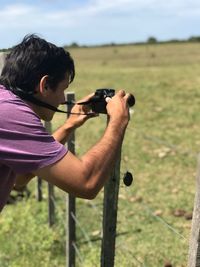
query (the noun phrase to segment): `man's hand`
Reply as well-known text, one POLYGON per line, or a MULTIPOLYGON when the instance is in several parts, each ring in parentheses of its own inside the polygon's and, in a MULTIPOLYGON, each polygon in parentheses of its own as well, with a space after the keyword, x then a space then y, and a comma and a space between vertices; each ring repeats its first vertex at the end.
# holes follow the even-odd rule
MULTIPOLYGON (((35 171, 35 175, 36 175, 55 185, 66 192, 77 197, 93 199, 101 189, 109 178, 110 174, 118 156, 119 149, 121 148, 124 136, 129 119, 129 107, 127 102, 130 95, 125 93, 122 89, 114 96, 107 101, 107 110, 109 118, 107 126, 103 135, 98 142, 83 155, 80 159, 69 151, 65 156, 55 163, 35 171)), ((54 138, 59 141, 64 143, 69 135, 70 129, 65 125, 55 132, 54 138)), ((81 125, 89 118, 85 115, 79 115, 84 117, 80 118, 80 119, 71 115, 70 119, 74 126, 81 125)), ((73 111, 80 112, 86 112, 90 111, 87 107, 78 105, 73 111)), ((92 95, 83 99, 83 101, 89 100, 92 95)))
POLYGON ((111 121, 116 121, 118 124, 127 125, 129 121, 130 117, 129 110, 128 99, 130 96, 130 94, 126 94, 124 90, 120 90, 111 98, 106 98, 106 102, 108 103, 106 107, 107 108, 107 112, 109 116, 111 121))
MULTIPOLYGON (((84 124, 87 120, 91 118, 96 117, 99 115, 95 113, 90 109, 89 105, 81 105, 75 104, 71 111, 73 113, 78 113, 76 114, 71 114, 68 119, 67 118, 66 124, 72 127, 73 128, 77 128, 84 124)), ((94 93, 87 96, 79 101, 77 102, 85 102, 91 99, 91 98, 94 94, 94 93)))
MULTIPOLYGON (((87 105, 81 105, 75 104, 71 111, 73 113, 78 113, 76 114, 71 114, 64 124, 58 129, 53 133, 53 137, 59 142, 63 144, 64 144, 69 140, 70 136, 74 131, 77 128, 84 124, 88 119, 98 116, 99 115, 91 111, 90 107, 87 105)), ((86 97, 80 100, 80 102, 84 102, 89 100, 94 94, 91 94, 86 97)))

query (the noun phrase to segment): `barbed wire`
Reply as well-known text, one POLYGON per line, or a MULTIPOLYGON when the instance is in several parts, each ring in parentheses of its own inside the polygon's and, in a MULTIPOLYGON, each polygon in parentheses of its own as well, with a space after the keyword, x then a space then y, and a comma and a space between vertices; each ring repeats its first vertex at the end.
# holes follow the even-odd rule
MULTIPOLYGON (((164 219, 159 216, 155 214, 154 214, 153 210, 150 206, 145 203, 140 203, 141 205, 148 213, 149 214, 155 218, 160 222, 168 229, 172 232, 177 236, 178 236, 185 241, 187 241, 187 239, 177 230, 164 219)), ((91 249, 93 246, 90 237, 82 226, 80 222, 76 216, 72 213, 71 214, 71 215, 77 226, 78 226, 82 233, 85 239, 86 243, 88 243, 91 249)), ((147 265, 137 258, 129 249, 125 249, 125 247, 123 244, 123 243, 115 247, 118 249, 120 248, 124 250, 124 249, 131 254, 135 261, 142 267, 147 267, 147 265)), ((73 246, 76 252, 78 260, 82 265, 84 261, 84 258, 79 249, 75 243, 73 243, 73 246)), ((50 198, 54 205, 56 209, 56 213, 61 214, 64 212, 56 202, 54 196, 50 196, 50 198)), ((99 212, 99 210, 95 205, 91 205, 91 206, 94 210, 99 212)), ((66 225, 65 221, 61 220, 63 227, 66 227, 66 225)))
POLYGON ((73 219, 81 231, 85 238, 87 240, 90 247, 90 248, 94 248, 93 247, 91 240, 89 236, 85 230, 80 223, 80 222, 73 213, 72 211, 71 213, 70 213, 73 219))
MULTIPOLYGON (((171 144, 171 143, 154 136, 149 135, 145 133, 140 132, 140 136, 141 136, 145 139, 150 141, 154 143, 163 145, 179 153, 179 154, 188 155, 197 157, 198 153, 194 152, 190 150, 182 150, 179 146, 175 144, 171 144)), ((143 208, 149 215, 153 217, 161 223, 169 230, 184 241, 187 241, 187 238, 184 236, 174 227, 163 218, 155 214, 150 206, 145 203, 140 203, 143 208)), ((92 242, 89 235, 85 230, 76 216, 71 212, 71 215, 76 224, 79 228, 87 243, 89 244, 90 248, 92 248, 93 247, 92 242)), ((73 243, 74 248, 81 264, 82 263, 84 262, 83 256, 82 256, 80 251, 75 243, 73 243)), ((134 258, 136 262, 140 264, 140 266, 146 267, 148 267, 132 253, 131 254, 133 258, 134 258)), ((91 201, 90 205, 95 211, 95 212, 99 213, 99 210, 97 206, 92 202, 91 201)), ((129 253, 132 252, 128 249, 122 244, 117 246, 117 248, 121 247, 122 249, 128 251, 129 253)), ((80 146, 77 141, 72 141, 72 143, 76 146, 76 150, 80 146)), ((55 207, 59 210, 54 197, 52 197, 51 201, 53 201, 55 207)), ((134 131, 138 134, 136 130, 128 126, 128 130, 134 131)), ((63 226, 66 226, 66 224, 63 220, 63 226)), ((121 186, 119 187, 123 187, 125 186, 121 186)))
MULTIPOLYGON (((140 204, 151 216, 155 218, 160 222, 168 229, 175 234, 180 237, 185 241, 187 241, 187 238, 185 237, 169 223, 163 218, 155 214, 153 210, 150 206, 145 203, 140 203, 140 204)), ((80 222, 75 215, 71 212, 71 215, 73 219, 81 231, 87 242, 91 248, 93 247, 92 242, 89 235, 87 233, 83 227, 80 222)), ((50 197, 55 206, 57 211, 61 210, 59 206, 60 205, 57 205, 54 197, 52 196, 50 197)), ((99 214, 99 212, 98 208, 95 207, 95 205, 91 205, 91 207, 95 209, 96 212, 97 210, 99 214)), ((62 220, 61 220, 64 227, 66 226, 66 223, 62 220)), ((63 211, 62 212, 63 214, 63 211)))
MULTIPOLYGON (((150 207, 146 204, 141 204, 150 215, 154 217, 162 223, 169 229, 177 235, 185 240, 187 240, 184 236, 177 231, 174 227, 169 224, 166 220, 155 214, 154 213, 150 207)), ((92 245, 91 240, 89 236, 81 225, 79 221, 73 213, 71 213, 71 215, 75 222, 76 222, 85 238, 92 248, 92 245)), ((97 211, 98 211, 98 209, 94 203, 92 201, 90 204, 93 209, 97 211)), ((52 197, 50 197, 56 208, 56 205, 55 198, 51 196, 52 197)), ((125 188, 125 186, 120 186, 123 187, 125 188)), ((65 225, 64 222, 63 224, 65 225)))
POLYGON ((131 255, 137 263, 139 263, 141 267, 149 267, 147 265, 142 262, 140 262, 142 261, 138 259, 133 253, 133 251, 128 248, 126 247, 128 246, 124 246, 124 243, 123 243, 116 245, 116 249, 122 248, 120 249, 127 251, 130 255, 131 253, 131 255))
POLYGON ((146 204, 140 203, 143 207, 150 215, 154 217, 163 224, 170 230, 183 239, 185 240, 183 241, 187 241, 187 238, 186 238, 181 234, 172 226, 164 219, 154 213, 150 207, 146 204))
POLYGON ((73 248, 74 247, 76 254, 78 257, 80 263, 83 264, 84 260, 84 257, 83 259, 82 254, 79 249, 76 245, 74 241, 72 244, 73 248))
POLYGON ((156 144, 160 144, 165 146, 179 153, 179 154, 188 155, 193 156, 191 157, 196 157, 198 156, 198 152, 195 152, 189 149, 181 151, 181 149, 178 145, 174 144, 171 143, 167 141, 160 138, 154 136, 148 135, 140 131, 140 133, 137 132, 138 130, 129 126, 126 128, 135 132, 141 136, 145 139, 151 141, 156 144))

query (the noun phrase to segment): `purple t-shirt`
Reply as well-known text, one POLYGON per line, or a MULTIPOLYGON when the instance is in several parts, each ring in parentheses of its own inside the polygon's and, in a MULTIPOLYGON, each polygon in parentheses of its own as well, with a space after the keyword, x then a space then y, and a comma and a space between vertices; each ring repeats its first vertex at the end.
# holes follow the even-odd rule
POLYGON ((54 163, 63 157, 67 153, 67 149, 53 138, 46 130, 40 120, 40 119, 30 107, 30 106, 18 97, 1 85, 0 86, 0 211, 1 211, 7 200, 15 181, 16 174, 21 174, 31 172, 54 163))

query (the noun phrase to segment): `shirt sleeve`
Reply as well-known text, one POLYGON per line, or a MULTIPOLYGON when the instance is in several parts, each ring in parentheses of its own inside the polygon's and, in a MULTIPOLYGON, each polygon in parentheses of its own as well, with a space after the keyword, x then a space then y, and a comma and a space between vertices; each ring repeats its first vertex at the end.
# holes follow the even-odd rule
POLYGON ((21 101, 16 105, 7 101, 7 103, 2 103, 1 111, 0 126, 0 158, 1 162, 9 167, 16 173, 20 174, 30 172, 52 164, 59 160, 67 153, 67 149, 61 144, 54 139, 46 130, 41 122, 39 117, 31 110, 29 106, 25 104, 21 101), (6 107, 3 106, 6 104, 6 107))

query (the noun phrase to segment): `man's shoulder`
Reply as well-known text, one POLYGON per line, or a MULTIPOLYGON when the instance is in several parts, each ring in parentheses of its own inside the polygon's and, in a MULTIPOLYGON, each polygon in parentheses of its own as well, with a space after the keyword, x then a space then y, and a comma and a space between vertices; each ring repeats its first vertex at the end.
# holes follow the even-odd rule
POLYGON ((0 85, 0 101, 3 102, 1 101, 6 101, 6 100, 14 98, 14 94, 7 88, 2 85, 0 85))
POLYGON ((16 106, 20 105, 24 105, 26 103, 24 102, 10 90, 6 88, 5 87, 0 85, 0 109, 8 107, 10 105, 16 105, 16 106))
POLYGON ((2 121, 10 119, 11 121, 17 119, 18 121, 21 120, 26 121, 24 120, 34 121, 38 123, 40 123, 40 119, 37 115, 26 102, 19 97, 15 95, 12 91, 8 90, 4 87, 0 85, 0 111, 2 116, 1 116, 0 120, 2 121))

